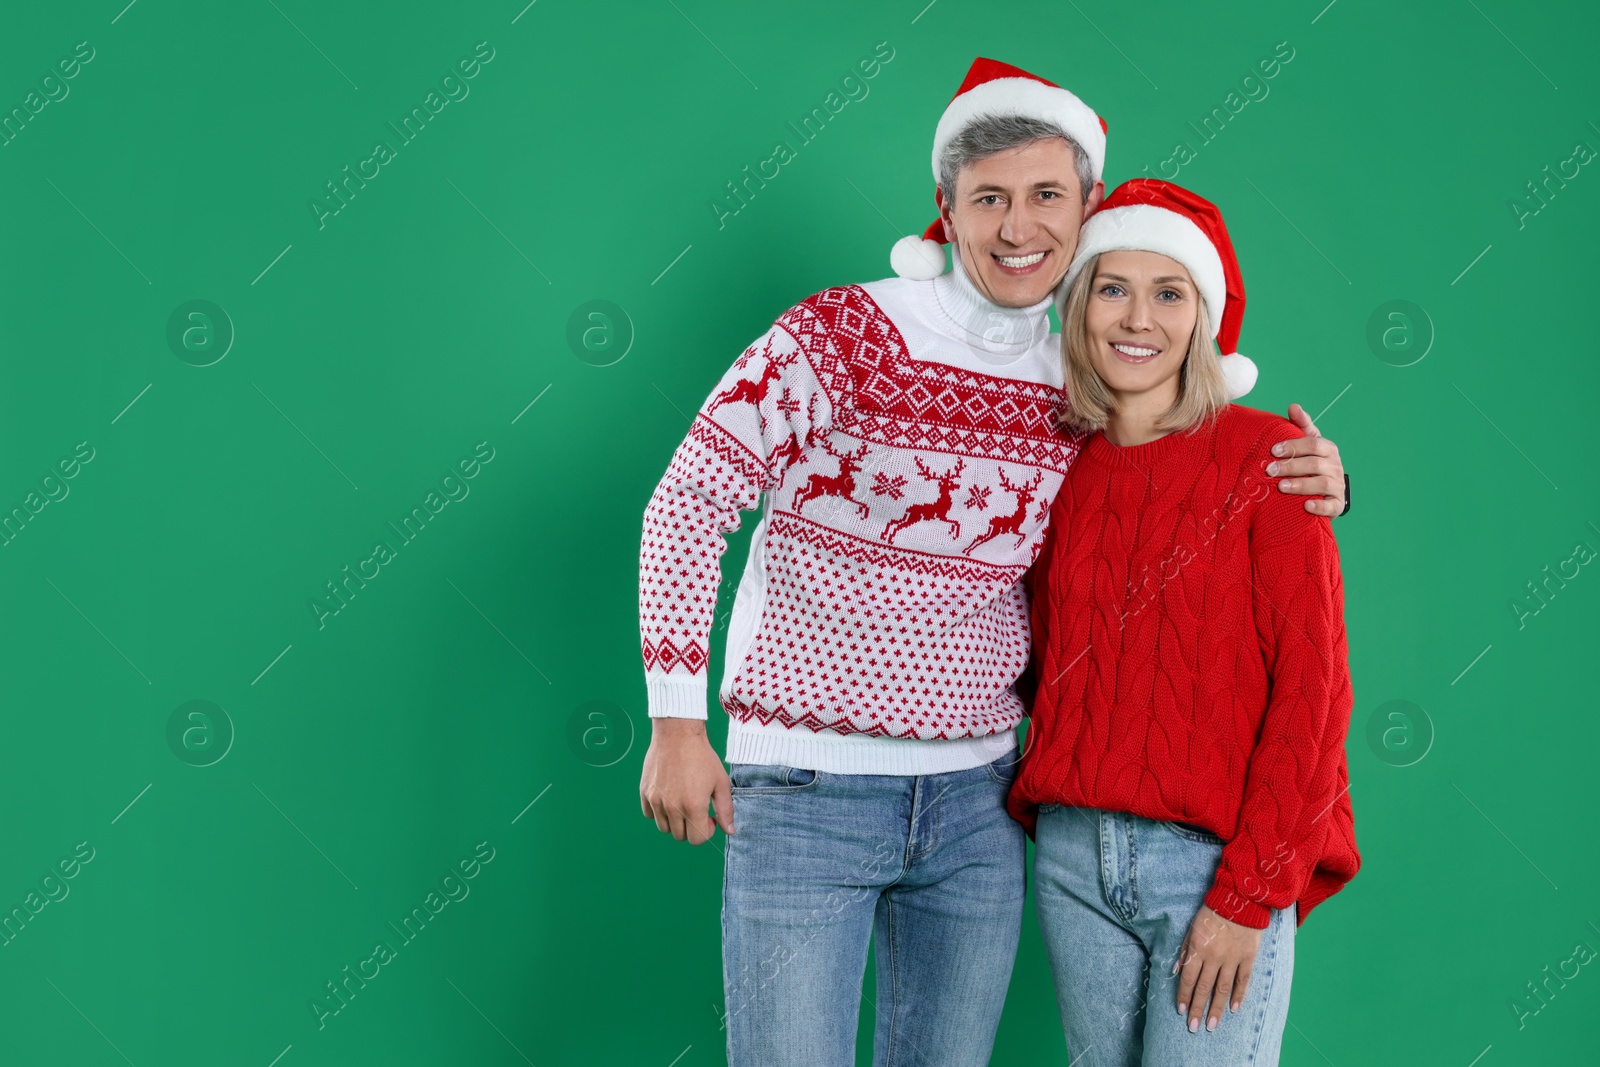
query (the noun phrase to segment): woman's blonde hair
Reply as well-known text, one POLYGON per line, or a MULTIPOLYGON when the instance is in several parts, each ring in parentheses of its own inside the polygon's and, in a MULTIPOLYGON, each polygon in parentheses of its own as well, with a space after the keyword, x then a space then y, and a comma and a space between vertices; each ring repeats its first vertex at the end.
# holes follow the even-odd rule
MULTIPOLYGON (((1088 260, 1070 285, 1061 314, 1062 355, 1065 372, 1067 403, 1058 414, 1058 423, 1080 434, 1105 429, 1113 409, 1112 391, 1093 366, 1087 333, 1086 310, 1099 261, 1098 255, 1088 260)), ((1220 413, 1230 402, 1204 301, 1199 299, 1196 322, 1179 375, 1176 402, 1157 420, 1156 428, 1168 432, 1194 430, 1220 413)))

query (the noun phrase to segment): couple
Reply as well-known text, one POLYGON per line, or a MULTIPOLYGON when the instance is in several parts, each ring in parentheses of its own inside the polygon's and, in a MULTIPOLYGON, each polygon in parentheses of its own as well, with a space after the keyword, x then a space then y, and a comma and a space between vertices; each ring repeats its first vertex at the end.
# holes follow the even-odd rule
POLYGON ((940 218, 890 257, 899 278, 826 289, 791 308, 740 356, 701 407, 644 512, 639 620, 653 733, 640 784, 643 814, 680 841, 727 833, 722 924, 729 1062, 736 1067, 852 1064, 867 945, 877 946, 876 1065, 987 1063, 1013 967, 1026 887, 1025 836, 1034 836, 1037 908, 1074 1064, 1275 1063, 1287 1015, 1295 926, 1357 871, 1343 747, 1350 704, 1338 559, 1330 522, 1348 493, 1336 450, 1293 405, 1292 422, 1229 402, 1253 385, 1255 366, 1235 352, 1244 292, 1221 215, 1205 200, 1169 183, 1138 179, 1104 195, 1105 123, 1072 93, 1015 67, 979 58, 937 124, 932 160, 940 218), (763 504, 729 621, 720 703, 729 715, 726 774, 705 733, 708 653, 726 534, 763 504), (1025 753, 1016 729, 1032 706, 1025 753), (1048 330, 1053 299, 1063 332, 1048 330))

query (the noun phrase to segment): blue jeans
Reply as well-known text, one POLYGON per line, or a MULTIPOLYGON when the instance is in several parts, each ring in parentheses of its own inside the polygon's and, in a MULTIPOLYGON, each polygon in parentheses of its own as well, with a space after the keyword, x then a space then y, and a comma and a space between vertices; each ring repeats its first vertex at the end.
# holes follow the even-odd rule
POLYGON ((955 772, 915 776, 837 774, 776 765, 732 764, 736 832, 727 840, 722 919, 729 1067, 852 1067, 868 944, 875 939, 877 989, 874 1067, 965 1067, 987 1064, 1011 975, 1019 934, 1026 879, 1025 834, 1005 808, 1017 756, 1012 752, 990 764, 955 772))
POLYGON ((1276 1065, 1289 1006, 1296 920, 1294 906, 1275 911, 1263 934, 1240 1012, 1224 1011, 1216 1031, 1188 1032, 1187 1016, 1177 1013, 1177 977, 1170 972, 1190 925, 1210 887, 1224 846, 1221 840, 1200 828, 1123 813, 1044 804, 1038 814, 1035 857, 1036 907, 1055 982, 1063 1027, 1074 1067, 1276 1065))

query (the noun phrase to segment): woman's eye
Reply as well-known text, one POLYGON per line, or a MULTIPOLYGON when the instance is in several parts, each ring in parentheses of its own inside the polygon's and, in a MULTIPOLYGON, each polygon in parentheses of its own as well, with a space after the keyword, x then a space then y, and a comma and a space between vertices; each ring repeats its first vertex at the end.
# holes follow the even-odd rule
POLYGON ((1124 294, 1121 287, 1114 284, 1108 284, 1100 288, 1099 292, 1102 296, 1113 297, 1118 297, 1124 294))
POLYGON ((1158 295, 1167 302, 1173 302, 1181 300, 1181 294, 1174 290, 1168 289, 1164 289, 1158 295))

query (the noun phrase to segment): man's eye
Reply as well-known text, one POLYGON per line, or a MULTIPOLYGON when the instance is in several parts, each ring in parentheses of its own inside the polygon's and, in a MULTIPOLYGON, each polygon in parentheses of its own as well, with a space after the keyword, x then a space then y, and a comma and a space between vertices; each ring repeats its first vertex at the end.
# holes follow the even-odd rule
POLYGON ((991 205, 999 199, 994 193, 980 198, 980 203, 991 205))
POLYGON ((1054 198, 1059 196, 1059 194, 1053 191, 1042 191, 1040 195, 1047 198, 1054 198))

